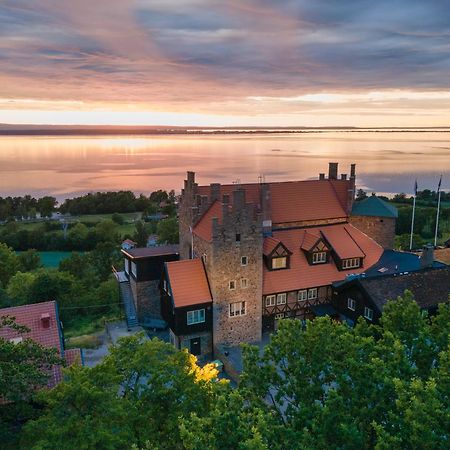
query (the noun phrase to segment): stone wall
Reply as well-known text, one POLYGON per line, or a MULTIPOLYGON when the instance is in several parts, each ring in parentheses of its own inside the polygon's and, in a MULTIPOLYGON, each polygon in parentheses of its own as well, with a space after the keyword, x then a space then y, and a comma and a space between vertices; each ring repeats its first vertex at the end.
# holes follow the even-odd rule
POLYGON ((385 249, 392 249, 394 245, 396 219, 392 218, 368 216, 351 216, 349 220, 351 224, 373 239, 374 240, 385 249))
POLYGON ((190 229, 194 222, 196 215, 195 207, 196 205, 197 183, 195 183, 195 172, 188 172, 187 178, 184 182, 184 187, 181 194, 179 209, 179 227, 180 249, 180 259, 190 259, 190 253, 192 237, 190 229))
POLYGON ((141 324, 145 323, 145 319, 153 318, 160 319, 162 318, 161 314, 161 310, 159 284, 159 280, 154 280, 142 282, 136 282, 134 279, 130 278, 130 283, 138 321, 141 324))
POLYGON ((170 341, 176 348, 181 350, 186 349, 190 352, 190 340, 196 338, 200 338, 201 344, 201 355, 196 355, 199 361, 205 361, 212 358, 212 339, 211 332, 194 333, 189 335, 177 336, 170 329, 170 341))
POLYGON ((261 305, 262 291, 262 221, 260 216, 255 217, 253 204, 245 204, 245 193, 242 189, 234 192, 233 207, 229 208, 227 204, 223 204, 223 215, 221 225, 213 219, 213 238, 211 248, 207 257, 207 272, 213 297, 213 343, 215 349, 220 344, 237 345, 243 342, 260 342, 262 329, 262 309, 261 305), (241 316, 229 317, 230 303, 246 301, 246 314, 241 316), (241 287, 241 278, 248 279, 248 285, 245 289, 241 287), (247 256, 247 266, 241 266, 241 256, 247 256), (235 289, 230 290, 229 285, 230 280, 235 282, 235 289))

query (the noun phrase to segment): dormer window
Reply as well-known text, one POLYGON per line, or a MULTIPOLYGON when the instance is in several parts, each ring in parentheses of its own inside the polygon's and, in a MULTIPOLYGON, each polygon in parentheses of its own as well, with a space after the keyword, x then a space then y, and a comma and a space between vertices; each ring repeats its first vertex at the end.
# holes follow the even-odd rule
POLYGON ((290 266, 290 257, 292 253, 283 243, 278 240, 271 237, 267 237, 269 238, 265 238, 264 247, 264 258, 266 265, 269 270, 275 270, 288 269, 290 266))
POLYGON ((323 251, 317 251, 312 254, 312 263, 315 264, 325 263, 327 260, 327 252, 323 251))
POLYGON ((283 257, 273 257, 272 260, 272 269, 285 269, 287 266, 287 257, 283 257))
POLYGON ((344 269, 359 268, 361 264, 361 258, 349 258, 347 259, 343 259, 342 262, 342 269, 344 269))

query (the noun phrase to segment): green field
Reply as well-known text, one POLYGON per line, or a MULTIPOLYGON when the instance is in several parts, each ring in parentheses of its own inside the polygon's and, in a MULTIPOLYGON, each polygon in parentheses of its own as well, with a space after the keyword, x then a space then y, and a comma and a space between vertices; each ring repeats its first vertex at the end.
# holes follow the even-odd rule
MULTIPOLYGON (((124 220, 124 225, 117 225, 117 229, 121 236, 132 235, 135 231, 135 222, 141 218, 142 214, 141 212, 136 212, 132 213, 124 213, 120 214, 124 220)), ((93 214, 91 215, 85 215, 65 217, 64 220, 69 223, 75 223, 79 222, 95 224, 104 220, 111 220, 112 214, 93 214)), ((18 229, 25 229, 30 231, 42 226, 43 221, 37 221, 35 222, 16 222, 18 229)))

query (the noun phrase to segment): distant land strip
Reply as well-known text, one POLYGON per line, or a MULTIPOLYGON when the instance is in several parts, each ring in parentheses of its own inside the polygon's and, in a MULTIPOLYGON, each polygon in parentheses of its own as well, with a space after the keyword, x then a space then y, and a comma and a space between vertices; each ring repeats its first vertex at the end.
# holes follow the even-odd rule
POLYGON ((369 127, 365 128, 361 127, 282 127, 193 127, 171 126, 94 126, 72 125, 32 125, 0 124, 0 135, 9 136, 42 136, 99 135, 212 135, 235 134, 269 134, 304 133, 343 132, 441 132, 450 131, 450 127, 369 127))

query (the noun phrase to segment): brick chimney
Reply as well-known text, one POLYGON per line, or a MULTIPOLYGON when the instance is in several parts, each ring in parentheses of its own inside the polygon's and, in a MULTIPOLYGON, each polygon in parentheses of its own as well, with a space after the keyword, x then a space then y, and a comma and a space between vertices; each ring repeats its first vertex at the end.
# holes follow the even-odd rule
POLYGON ((325 180, 325 173, 319 173, 319 180, 325 180))
POLYGON ((329 162, 329 171, 328 178, 331 180, 336 180, 338 177, 338 163, 329 162))
POLYGON ((420 257, 420 268, 422 269, 427 268, 432 266, 434 261, 434 246, 431 244, 427 244, 422 248, 422 253, 420 257))
POLYGON ((210 201, 211 203, 215 201, 215 200, 219 200, 220 196, 220 190, 221 186, 220 183, 211 183, 210 186, 210 201))
POLYGON ((351 213, 354 200, 355 196, 355 191, 356 169, 356 164, 351 164, 350 177, 348 181, 347 196, 347 205, 346 203, 347 210, 347 214, 350 215, 351 213))
POLYGON ((233 211, 237 211, 242 210, 244 209, 246 200, 245 197, 245 189, 239 188, 238 188, 232 192, 233 197, 233 206, 232 204, 233 211))

